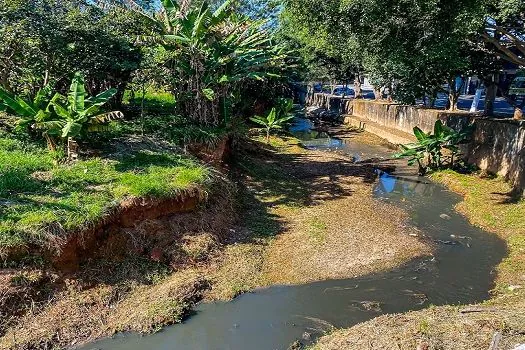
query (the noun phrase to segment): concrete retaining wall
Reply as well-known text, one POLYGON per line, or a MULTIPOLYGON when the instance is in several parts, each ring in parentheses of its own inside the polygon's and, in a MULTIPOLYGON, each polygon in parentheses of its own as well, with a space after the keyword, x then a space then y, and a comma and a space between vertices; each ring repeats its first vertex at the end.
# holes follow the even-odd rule
POLYGON ((458 130, 470 124, 476 115, 461 111, 451 112, 446 111, 413 106, 402 105, 393 103, 364 100, 353 100, 352 115, 365 118, 381 125, 392 128, 412 134, 415 126, 419 127, 426 132, 432 132, 436 120, 440 119, 447 125, 458 130))
POLYGON ((403 105, 392 103, 367 100, 342 100, 340 96, 334 96, 323 94, 314 94, 310 101, 314 104, 329 109, 336 108, 342 114, 351 114, 346 119, 350 123, 369 124, 365 129, 393 142, 405 139, 413 139, 412 129, 417 126, 426 132, 431 132, 437 119, 441 120, 450 127, 459 130, 471 123, 475 123, 476 127, 472 142, 467 148, 465 157, 468 162, 477 166, 481 169, 502 176, 514 185, 516 189, 525 190, 525 121, 519 121, 504 119, 490 119, 482 118, 478 115, 461 111, 451 112, 420 107, 403 105))
POLYGON ((336 111, 342 114, 352 114, 352 104, 353 98, 347 97, 343 98, 342 96, 333 95, 322 93, 314 93, 307 98, 307 105, 320 107, 332 111, 336 111))
POLYGON ((470 146, 467 156, 467 161, 491 173, 501 175, 513 183, 516 189, 520 189, 525 191, 525 121, 484 119, 478 119, 476 122, 476 129, 474 133, 473 141, 470 146))

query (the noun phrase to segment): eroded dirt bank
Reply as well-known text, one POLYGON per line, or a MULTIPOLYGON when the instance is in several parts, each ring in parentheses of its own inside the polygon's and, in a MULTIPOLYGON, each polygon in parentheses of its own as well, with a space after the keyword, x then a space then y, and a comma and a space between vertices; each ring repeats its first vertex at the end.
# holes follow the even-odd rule
MULTIPOLYGON (((152 332, 167 324, 179 322, 193 305, 201 300, 228 299, 257 287, 280 283, 300 283, 331 278, 346 278, 391 268, 415 257, 431 254, 431 248, 414 237, 419 233, 407 223, 407 215, 400 209, 372 198, 372 189, 375 179, 374 167, 389 166, 372 160, 359 162, 344 156, 324 152, 308 151, 298 146, 296 140, 275 138, 269 146, 256 141, 249 142, 237 154, 232 176, 238 184, 238 205, 230 206, 232 189, 217 189, 221 195, 196 212, 183 214, 172 218, 171 232, 179 238, 159 254, 170 257, 169 262, 151 256, 120 259, 116 261, 106 259, 86 262, 75 274, 65 276, 51 272, 10 270, 2 276, 3 288, 15 288, 25 308, 3 322, 1 348, 68 348, 122 331, 152 332), (37 298, 31 293, 35 290, 43 291, 37 298), (380 214, 389 211, 389 221, 380 214), (189 229, 187 221, 197 223, 189 229), (236 215, 228 208, 236 208, 236 215), (231 220, 238 216, 237 224, 231 220)), ((147 232, 153 223, 147 219, 138 224, 147 232)))

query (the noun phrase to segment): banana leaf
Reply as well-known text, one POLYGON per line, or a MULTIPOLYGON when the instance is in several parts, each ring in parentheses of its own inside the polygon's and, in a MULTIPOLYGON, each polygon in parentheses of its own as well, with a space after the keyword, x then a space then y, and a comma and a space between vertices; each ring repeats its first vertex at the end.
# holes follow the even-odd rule
POLYGON ((2 88, 0 86, 0 100, 3 101, 3 105, 14 112, 15 115, 28 117, 36 115, 36 112, 26 103, 22 104, 20 99, 13 95, 12 95, 2 88))
POLYGON ((84 110, 85 97, 86 93, 84 84, 85 84, 84 76, 80 73, 76 73, 72 81, 68 95, 68 101, 69 107, 72 111, 79 112, 84 110))

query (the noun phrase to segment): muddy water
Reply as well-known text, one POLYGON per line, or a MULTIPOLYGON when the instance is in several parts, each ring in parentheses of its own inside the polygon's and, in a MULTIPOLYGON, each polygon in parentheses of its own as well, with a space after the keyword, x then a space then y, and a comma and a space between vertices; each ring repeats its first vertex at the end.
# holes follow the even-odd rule
MULTIPOLYGON (((121 335, 89 345, 85 349, 244 349, 287 349, 295 340, 307 345, 332 327, 348 327, 384 313, 394 313, 420 309, 430 305, 475 303, 486 299, 493 284, 494 268, 505 255, 505 244, 496 237, 472 226, 452 209, 458 201, 459 197, 427 179, 413 176, 414 170, 401 168, 393 174, 379 173, 379 180, 374 189, 375 196, 380 200, 405 208, 410 214, 412 223, 420 229, 422 234, 436 245, 435 255, 414 260, 395 270, 346 280, 320 282, 296 286, 276 286, 240 296, 232 302, 200 305, 184 324, 169 327, 152 336, 121 335)), ((328 138, 324 135, 303 136, 305 147, 318 149, 335 150, 352 155, 357 162, 370 158, 389 158, 389 152, 383 148, 328 138)), ((389 220, 389 212, 384 212, 385 220, 389 220)))

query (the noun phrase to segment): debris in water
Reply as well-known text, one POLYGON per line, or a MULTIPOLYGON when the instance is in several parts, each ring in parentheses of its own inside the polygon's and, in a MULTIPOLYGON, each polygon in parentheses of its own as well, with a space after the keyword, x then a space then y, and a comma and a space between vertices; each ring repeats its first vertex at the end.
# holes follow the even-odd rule
POLYGON ((302 336, 303 339, 306 340, 310 340, 311 338, 311 333, 307 332, 304 332, 302 336))
POLYGON ((439 239, 435 240, 435 242, 447 245, 457 245, 458 243, 457 241, 445 240, 444 240, 439 239))
POLYGON ((382 312, 381 305, 381 303, 376 301, 353 301, 353 306, 365 311, 382 312))
POLYGON ((443 213, 443 214, 440 215, 440 219, 441 218, 445 220, 449 220, 452 218, 448 215, 443 213))
POLYGON ((359 285, 355 284, 357 285, 350 287, 337 287, 325 288, 323 291, 323 293, 334 291, 335 291, 353 290, 359 288, 359 285))
POLYGON ((305 318, 306 319, 313 322, 317 323, 319 327, 319 330, 323 330, 322 326, 323 327, 325 327, 327 331, 328 330, 333 330, 335 327, 331 324, 328 322, 318 318, 306 316, 296 315, 296 316, 305 318))

